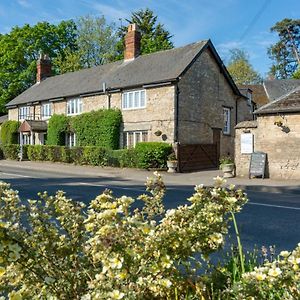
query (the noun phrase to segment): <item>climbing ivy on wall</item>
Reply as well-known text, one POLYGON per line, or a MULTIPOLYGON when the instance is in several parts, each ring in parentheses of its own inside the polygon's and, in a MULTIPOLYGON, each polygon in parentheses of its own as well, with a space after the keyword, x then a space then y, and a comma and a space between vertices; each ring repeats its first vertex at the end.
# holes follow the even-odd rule
POLYGON ((47 145, 65 145, 65 134, 68 130, 69 126, 69 120, 70 118, 65 115, 60 115, 54 114, 49 120, 47 134, 47 145))
POLYGON ((17 144, 18 142, 18 130, 20 126, 20 122, 19 121, 7 120, 9 121, 5 121, 1 126, 1 140, 2 144, 17 144))
POLYGON ((81 114, 70 119, 70 127, 72 131, 76 133, 76 146, 99 146, 104 148, 113 149, 118 149, 119 147, 120 126, 122 121, 122 115, 120 110, 116 109, 104 109, 81 114))

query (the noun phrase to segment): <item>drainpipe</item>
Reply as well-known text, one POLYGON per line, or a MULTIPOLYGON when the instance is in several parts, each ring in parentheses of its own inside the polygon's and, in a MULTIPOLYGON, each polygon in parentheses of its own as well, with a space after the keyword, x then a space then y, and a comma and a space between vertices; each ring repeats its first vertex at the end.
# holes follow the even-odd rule
POLYGON ((178 142, 178 134, 179 116, 179 96, 180 90, 179 92, 178 81, 175 85, 175 110, 174 112, 175 116, 174 125, 175 129, 174 136, 174 142, 178 142))

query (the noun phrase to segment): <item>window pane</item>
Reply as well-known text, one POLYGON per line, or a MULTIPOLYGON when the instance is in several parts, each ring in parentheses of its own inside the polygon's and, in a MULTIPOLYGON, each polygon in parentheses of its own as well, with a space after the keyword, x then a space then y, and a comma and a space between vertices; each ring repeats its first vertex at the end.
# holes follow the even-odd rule
POLYGON ((128 108, 132 108, 133 106, 133 93, 131 92, 129 93, 128 94, 129 99, 128 104, 128 108))
POLYGON ((143 131, 142 134, 142 140, 143 142, 147 142, 148 140, 148 132, 147 131, 143 131))
POLYGON ((140 106, 139 103, 140 102, 139 99, 140 94, 137 90, 135 93, 134 91, 134 107, 139 107, 140 106))
POLYGON ((135 132, 135 142, 134 146, 139 142, 141 141, 141 132, 135 132))
POLYGON ((145 91, 141 91, 140 96, 140 107, 145 107, 145 91))
POLYGON ((127 135, 127 148, 133 147, 134 145, 134 137, 133 132, 128 132, 127 135))

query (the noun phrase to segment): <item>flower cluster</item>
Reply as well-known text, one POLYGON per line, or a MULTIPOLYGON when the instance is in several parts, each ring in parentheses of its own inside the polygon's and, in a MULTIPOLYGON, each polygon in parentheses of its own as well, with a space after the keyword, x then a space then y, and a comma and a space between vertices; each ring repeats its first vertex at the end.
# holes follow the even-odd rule
POLYGON ((154 178, 148 178, 146 185, 146 193, 135 199, 126 196, 116 197, 108 190, 91 201, 88 207, 81 203, 68 199, 62 191, 58 191, 55 196, 49 196, 46 192, 40 194, 38 200, 29 200, 23 204, 15 191, 11 190, 9 185, 0 183, 0 296, 12 299, 80 299, 84 300, 103 299, 158 299, 175 298, 178 294, 185 298, 189 286, 197 294, 194 284, 199 278, 197 268, 201 268, 201 260, 222 247, 230 218, 232 212, 238 212, 247 200, 246 195, 233 187, 225 188, 223 178, 216 178, 214 187, 195 186, 195 192, 186 204, 165 212, 163 201, 165 189, 161 176, 156 172, 154 178), (193 264, 196 257, 197 263, 193 264))
POLYGON ((263 266, 255 268, 253 272, 244 273, 242 282, 238 284, 236 288, 239 289, 239 294, 241 298, 237 298, 240 299, 263 299, 280 299, 285 300, 300 299, 300 242, 294 251, 291 252, 287 251, 282 251, 277 259, 270 262, 265 262, 263 266))

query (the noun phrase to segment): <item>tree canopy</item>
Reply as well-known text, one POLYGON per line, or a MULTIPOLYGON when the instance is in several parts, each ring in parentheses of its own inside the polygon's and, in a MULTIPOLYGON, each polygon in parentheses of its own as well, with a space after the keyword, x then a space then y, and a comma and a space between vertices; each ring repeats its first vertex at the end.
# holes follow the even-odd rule
MULTIPOLYGON (((35 83, 36 67, 36 63, 40 52, 47 53, 52 59, 60 55, 64 56, 65 49, 71 49, 72 51, 76 48, 75 39, 75 23, 72 21, 63 21, 57 25, 50 24, 47 22, 40 22, 33 26, 27 24, 22 27, 14 27, 11 32, 0 36, 0 112, 5 113, 5 104, 11 100, 30 86, 35 83)), ((60 71, 56 64, 53 71, 58 74, 60 71)))
POLYGON ((164 28, 164 25, 158 22, 158 16, 154 15, 154 12, 148 8, 144 9, 141 9, 132 13, 130 19, 125 19, 126 24, 119 27, 118 31, 119 41, 117 45, 117 54, 114 58, 114 60, 118 60, 124 58, 124 41, 128 26, 128 25, 133 23, 137 24, 141 33, 141 54, 146 54, 156 52, 161 50, 165 50, 173 48, 174 46, 171 40, 172 36, 169 31, 164 28))
POLYGON ((300 19, 283 19, 275 24, 271 29, 271 32, 274 32, 278 34, 279 40, 278 42, 271 46, 268 50, 269 57, 273 60, 273 64, 270 70, 270 75, 275 77, 279 79, 290 78, 296 70, 299 63, 300 56, 299 52, 300 40, 300 19))
POLYGON ((240 85, 247 84, 258 84, 262 82, 262 79, 258 72, 255 71, 249 61, 249 60, 248 56, 246 52, 240 49, 234 49, 230 50, 231 56, 228 63, 227 68, 229 72, 236 84, 240 85))
POLYGON ((100 15, 100 17, 87 15, 80 17, 75 21, 76 27, 76 42, 75 40, 76 48, 74 49, 65 49, 65 52, 57 57, 57 63, 60 67, 61 73, 78 70, 83 68, 87 68, 104 64, 105 63, 111 61, 113 56, 115 56, 117 37, 114 24, 107 24, 105 17, 100 15))

